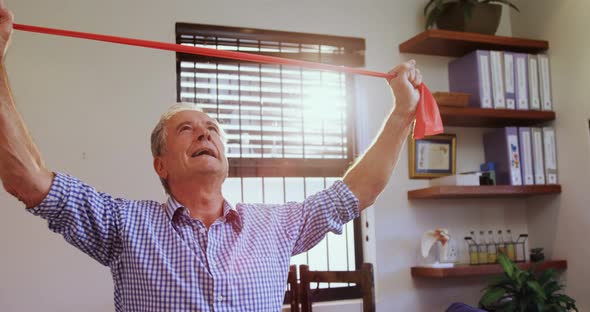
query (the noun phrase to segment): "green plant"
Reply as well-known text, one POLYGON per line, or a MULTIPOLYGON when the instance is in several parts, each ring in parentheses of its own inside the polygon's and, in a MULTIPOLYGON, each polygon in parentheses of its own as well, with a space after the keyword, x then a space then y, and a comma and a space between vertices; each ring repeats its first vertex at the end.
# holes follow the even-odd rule
POLYGON ((535 269, 534 266, 527 271, 521 270, 503 254, 500 254, 498 258, 499 263, 504 271, 504 275, 494 280, 484 291, 484 293, 479 303, 480 308, 492 311, 502 311, 511 312, 515 311, 524 312, 557 312, 578 311, 575 300, 566 295, 557 293, 565 287, 558 283, 555 278, 557 273, 554 269, 549 269, 537 274, 534 273, 535 269))
POLYGON ((514 9, 519 12, 519 9, 512 3, 508 0, 430 0, 426 5, 424 9, 424 15, 427 16, 426 27, 427 29, 433 26, 439 17, 445 10, 446 7, 450 4, 456 3, 463 8, 463 12, 465 20, 470 20, 474 6, 479 3, 499 3, 508 5, 514 9))

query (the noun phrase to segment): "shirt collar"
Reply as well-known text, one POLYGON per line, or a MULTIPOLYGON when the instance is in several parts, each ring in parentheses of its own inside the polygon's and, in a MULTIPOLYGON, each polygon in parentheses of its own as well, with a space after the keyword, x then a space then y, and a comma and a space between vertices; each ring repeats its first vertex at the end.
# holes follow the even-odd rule
MULTIPOLYGON (((176 222, 180 214, 186 214, 187 217, 190 217, 190 214, 186 208, 173 197, 170 195, 164 207, 165 211, 171 222, 176 222)), ((235 208, 233 208, 224 198, 223 207, 223 215, 222 222, 230 222, 234 228, 237 232, 241 232, 242 226, 242 221, 240 216, 235 208)))

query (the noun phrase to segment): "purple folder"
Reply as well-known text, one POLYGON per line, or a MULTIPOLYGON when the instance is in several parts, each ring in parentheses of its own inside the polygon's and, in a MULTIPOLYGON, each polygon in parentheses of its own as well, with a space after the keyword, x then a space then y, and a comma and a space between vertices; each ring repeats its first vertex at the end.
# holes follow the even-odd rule
POLYGON ((516 108, 519 110, 529 110, 528 78, 528 58, 527 54, 519 53, 514 53, 514 68, 515 86, 515 90, 516 108))
POLYGON ((517 127, 507 127, 494 130, 495 131, 484 134, 484 144, 485 162, 495 162, 496 178, 496 184, 501 185, 522 185, 520 156, 519 151, 517 127))
POLYGON ((489 108, 493 108, 492 103, 491 75, 490 66, 490 55, 489 51, 477 50, 473 52, 450 62, 448 66, 449 84, 449 88, 451 92, 461 92, 470 94, 469 105, 473 107, 489 108))

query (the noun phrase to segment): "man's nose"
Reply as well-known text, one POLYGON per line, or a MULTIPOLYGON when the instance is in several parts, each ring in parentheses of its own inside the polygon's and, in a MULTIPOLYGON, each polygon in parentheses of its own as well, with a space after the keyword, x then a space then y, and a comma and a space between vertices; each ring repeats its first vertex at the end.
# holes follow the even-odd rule
POLYGON ((205 127, 200 127, 197 134, 197 140, 200 141, 210 141, 211 139, 211 135, 209 130, 205 127))

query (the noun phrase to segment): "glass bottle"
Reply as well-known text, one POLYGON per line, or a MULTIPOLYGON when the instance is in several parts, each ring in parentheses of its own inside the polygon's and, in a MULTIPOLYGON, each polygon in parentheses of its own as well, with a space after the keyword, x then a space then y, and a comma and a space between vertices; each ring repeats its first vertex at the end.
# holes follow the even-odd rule
POLYGON ((512 261, 516 261, 516 253, 515 246, 510 229, 507 229, 505 236, 504 242, 506 247, 506 254, 508 258, 512 261))
POLYGON ((520 234, 518 238, 515 243, 516 255, 516 261, 518 262, 522 262, 526 261, 526 241, 528 238, 528 234, 520 234))
POLYGON ((471 265, 475 265, 479 264, 478 257, 478 248, 475 233, 474 231, 470 231, 470 237, 466 237, 469 246, 468 246, 470 262, 471 265))
POLYGON ((478 244, 478 260, 479 264, 487 264, 488 262, 487 242, 486 241, 484 231, 480 231, 479 234, 479 238, 480 240, 478 244))
POLYGON ((487 251, 488 255, 487 262, 492 264, 497 262, 497 252, 496 243, 493 236, 493 231, 489 229, 487 240, 488 240, 487 245, 487 251))
POLYGON ((506 254, 506 249, 505 245, 503 241, 504 239, 502 234, 502 230, 498 230, 496 239, 497 247, 497 253, 500 254, 506 254))
POLYGON ((469 262, 470 265, 477 265, 478 263, 477 245, 473 239, 474 234, 472 230, 471 235, 473 236, 469 236, 465 237, 465 240, 468 246, 469 262))

